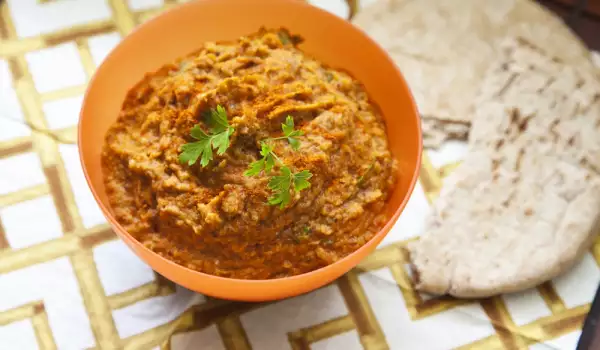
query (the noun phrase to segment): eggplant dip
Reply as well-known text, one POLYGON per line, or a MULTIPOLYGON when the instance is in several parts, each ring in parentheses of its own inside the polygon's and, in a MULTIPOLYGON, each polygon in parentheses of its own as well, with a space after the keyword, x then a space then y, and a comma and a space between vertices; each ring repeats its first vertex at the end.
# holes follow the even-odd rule
POLYGON ((207 43, 197 51, 146 76, 129 91, 117 120, 107 133, 102 156, 103 175, 110 204, 117 221, 134 237, 150 249, 168 259, 191 269, 218 276, 243 279, 271 279, 301 274, 326 266, 357 250, 374 236, 387 220, 383 209, 396 181, 397 165, 388 148, 385 125, 379 110, 370 100, 362 85, 347 73, 331 68, 304 54, 298 47, 302 39, 282 29, 262 30, 232 42, 207 43))

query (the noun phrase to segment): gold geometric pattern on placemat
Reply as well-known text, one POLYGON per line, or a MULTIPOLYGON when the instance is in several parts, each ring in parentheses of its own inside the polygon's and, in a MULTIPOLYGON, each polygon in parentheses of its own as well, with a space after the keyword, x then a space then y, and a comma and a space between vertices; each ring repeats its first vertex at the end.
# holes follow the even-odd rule
MULTIPOLYGON (((95 66, 87 39, 94 35, 117 32, 124 36, 137 24, 174 5, 175 1, 165 0, 162 8, 133 12, 123 0, 108 0, 112 18, 79 25, 52 33, 22 38, 18 38, 7 2, 0 4, 0 58, 7 61, 26 124, 32 129, 31 135, 0 141, 0 160, 33 151, 39 158, 47 182, 0 196, 0 208, 49 195, 56 208, 63 233, 61 237, 19 249, 11 249, 0 220, 0 275, 66 257, 72 266, 89 320, 97 349, 144 349, 158 346, 162 349, 170 349, 173 335, 203 329, 215 325, 226 349, 250 349, 251 345, 240 318, 244 314, 270 304, 239 303, 206 298, 205 302, 191 307, 173 321, 129 337, 120 338, 112 312, 153 297, 175 293, 175 285, 156 274, 154 281, 129 290, 107 296, 104 291, 93 256, 93 248, 116 238, 109 226, 102 224, 89 228, 84 226, 59 148, 59 144, 74 144, 76 140, 76 127, 49 130, 42 103, 82 95, 86 84, 41 93, 37 91, 26 57, 27 53, 66 43, 74 43, 87 78, 94 72, 95 66)), ((402 296, 411 319, 417 321, 469 303, 479 303, 496 331, 493 335, 463 346, 464 349, 491 349, 495 348, 518 349, 549 340, 579 329, 589 309, 589 304, 567 309, 550 281, 537 288, 552 315, 519 326, 515 324, 502 297, 497 297, 476 301, 467 301, 444 297, 425 300, 414 290, 406 268, 407 256, 404 248, 408 241, 387 245, 373 253, 356 268, 335 282, 349 313, 286 334, 292 349, 308 349, 313 343, 351 331, 356 331, 364 349, 385 349, 390 347, 358 277, 366 272, 388 268, 402 296)), ((0 326, 23 320, 31 321, 39 348, 57 349, 43 300, 33 300, 15 308, 0 311, 0 326)), ((443 178, 455 168, 456 164, 434 169, 425 153, 420 181, 427 198, 432 202, 439 192, 443 178)), ((358 0, 348 0, 350 17, 358 10, 358 0)), ((591 250, 595 260, 600 264, 600 241, 591 250)), ((40 0, 39 3, 53 3, 61 0, 40 0)))

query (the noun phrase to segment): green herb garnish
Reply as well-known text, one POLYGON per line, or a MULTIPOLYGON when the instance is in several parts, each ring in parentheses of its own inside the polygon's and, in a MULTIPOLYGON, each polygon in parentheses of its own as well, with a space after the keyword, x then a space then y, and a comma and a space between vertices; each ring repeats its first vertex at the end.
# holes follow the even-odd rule
POLYGON ((295 125, 292 117, 288 115, 284 124, 282 124, 282 130, 289 143, 294 150, 298 150, 300 147, 300 141, 296 137, 304 135, 303 131, 294 129, 295 125))
POLYGON ((270 172, 273 168, 275 164, 276 160, 279 160, 275 153, 274 154, 272 145, 267 142, 263 141, 261 144, 261 149, 260 153, 262 158, 258 160, 251 163, 248 168, 244 173, 245 176, 253 176, 258 175, 262 171, 270 172))
POLYGON ((200 157, 200 163, 202 167, 207 166, 213 158, 213 148, 219 156, 224 154, 230 144, 230 138, 235 130, 229 123, 226 110, 220 104, 216 108, 204 113, 205 120, 209 127, 210 134, 205 133, 197 123, 190 131, 191 137, 198 141, 185 144, 181 147, 181 152, 179 156, 179 161, 190 166, 194 164, 200 157))
POLYGON ((284 29, 282 29, 278 31, 278 37, 282 44, 285 45, 291 44, 295 46, 295 45, 299 44, 303 41, 302 37, 301 37, 297 35, 290 35, 288 31, 284 29))
POLYGON ((375 163, 375 161, 373 161, 364 173, 358 178, 357 185, 361 186, 366 177, 372 169, 375 163))
POLYGON ((291 39, 289 35, 286 31, 281 30, 278 32, 278 36, 280 40, 283 45, 286 45, 291 43, 291 39))
POLYGON ((262 158, 251 163, 248 168, 244 173, 245 176, 255 176, 264 171, 268 174, 278 164, 281 174, 272 176, 269 180, 268 185, 273 194, 268 200, 269 205, 279 205, 282 210, 291 201, 291 190, 299 192, 311 186, 309 180, 313 175, 307 170, 303 170, 294 174, 289 167, 284 164, 274 152, 272 141, 286 139, 294 151, 300 149, 300 142, 297 137, 302 136, 303 132, 300 130, 296 130, 292 116, 287 116, 285 123, 281 125, 284 136, 280 137, 267 139, 261 142, 261 149, 260 153, 262 158))
POLYGON ((281 175, 271 177, 267 186, 275 193, 269 198, 268 203, 271 205, 279 205, 281 210, 289 203, 291 198, 290 190, 293 186, 294 191, 299 192, 311 186, 308 180, 313 176, 308 170, 304 170, 297 173, 292 173, 290 169, 286 166, 282 166, 280 170, 281 171, 281 175))

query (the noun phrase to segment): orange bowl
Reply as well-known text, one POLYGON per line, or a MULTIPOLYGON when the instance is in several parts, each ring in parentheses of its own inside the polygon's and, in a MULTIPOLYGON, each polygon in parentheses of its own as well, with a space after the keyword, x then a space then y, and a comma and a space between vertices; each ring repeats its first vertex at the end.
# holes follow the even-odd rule
POLYGON ((203 0, 185 4, 166 12, 140 26, 120 43, 100 66, 91 81, 85 96, 80 116, 79 131, 79 149, 82 166, 89 186, 102 211, 116 232, 136 254, 156 271, 171 280, 192 290, 218 298, 248 301, 268 301, 298 295, 318 288, 334 280, 354 267, 376 247, 390 230, 404 208, 417 181, 422 148, 420 122, 416 107, 406 82, 388 55, 364 33, 345 20, 298 0, 203 0), (174 263, 149 250, 131 236, 115 219, 111 211, 104 186, 101 165, 101 155, 105 134, 112 123, 116 120, 126 93, 148 72, 152 72, 164 65, 199 48, 205 41, 232 40, 256 31, 261 27, 287 27, 292 33, 301 35, 305 41, 300 47, 308 54, 333 67, 346 70, 363 83, 372 100, 379 105, 386 122, 390 148, 399 165, 398 183, 386 206, 389 221, 370 241, 353 253, 329 266, 297 276, 267 280, 247 280, 224 278, 197 272, 174 263))

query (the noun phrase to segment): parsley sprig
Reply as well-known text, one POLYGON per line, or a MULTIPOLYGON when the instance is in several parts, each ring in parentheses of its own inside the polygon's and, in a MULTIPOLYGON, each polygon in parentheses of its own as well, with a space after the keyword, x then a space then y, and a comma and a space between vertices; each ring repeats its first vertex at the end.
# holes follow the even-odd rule
POLYGON ((313 175, 307 170, 303 170, 294 174, 291 169, 282 162, 274 152, 272 141, 283 139, 287 140, 293 150, 299 150, 301 142, 297 139, 304 134, 301 130, 296 130, 292 116, 287 116, 284 124, 282 124, 283 137, 271 138, 261 141, 261 153, 262 158, 251 163, 248 168, 244 173, 245 176, 255 176, 264 171, 269 174, 277 164, 280 168, 280 175, 275 175, 270 178, 268 184, 268 188, 274 193, 268 200, 269 205, 279 205, 282 210, 291 201, 291 190, 299 192, 311 186, 309 180, 313 175))
POLYGON ((294 122, 292 117, 288 115, 284 124, 282 124, 282 130, 289 143, 294 150, 298 150, 300 147, 300 141, 296 138, 304 135, 303 130, 295 130, 294 122))
POLYGON ((299 192, 311 186, 309 180, 313 175, 307 170, 303 170, 297 173, 292 173, 289 167, 285 166, 280 167, 281 175, 271 177, 268 184, 269 189, 273 190, 273 195, 268 200, 269 205, 279 205, 281 210, 290 202, 291 198, 290 190, 293 186, 294 191, 299 192))
POLYGON ((185 144, 181 147, 181 152, 179 156, 179 162, 188 164, 191 167, 200 157, 200 163, 202 167, 207 166, 213 158, 213 148, 219 156, 224 154, 230 144, 230 136, 234 133, 235 129, 229 124, 226 110, 219 104, 216 109, 212 109, 204 113, 205 120, 209 127, 210 134, 205 133, 197 123, 190 131, 191 137, 198 141, 185 144))
POLYGON ((244 173, 244 176, 253 176, 257 175, 262 171, 270 172, 275 165, 276 160, 280 160, 273 151, 273 146, 265 141, 261 141, 261 149, 260 153, 262 158, 258 160, 251 163, 248 168, 244 173))

